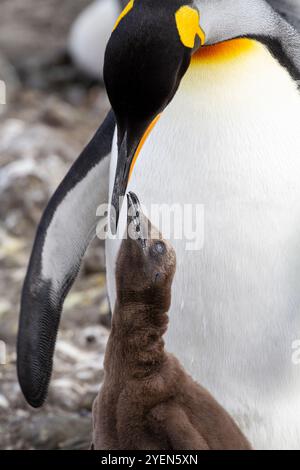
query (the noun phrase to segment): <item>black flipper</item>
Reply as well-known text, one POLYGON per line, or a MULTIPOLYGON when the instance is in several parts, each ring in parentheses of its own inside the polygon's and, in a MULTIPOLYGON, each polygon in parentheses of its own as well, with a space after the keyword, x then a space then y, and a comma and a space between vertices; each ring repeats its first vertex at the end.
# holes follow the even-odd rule
POLYGON ((45 401, 52 370, 52 363, 57 333, 64 300, 77 275, 82 258, 90 241, 94 238, 97 221, 96 212, 98 205, 108 203, 109 173, 110 156, 115 126, 115 117, 111 110, 104 122, 72 167, 50 201, 44 213, 38 228, 22 293, 20 319, 17 346, 17 365, 19 382, 25 397, 29 404, 35 407, 41 406, 45 401))

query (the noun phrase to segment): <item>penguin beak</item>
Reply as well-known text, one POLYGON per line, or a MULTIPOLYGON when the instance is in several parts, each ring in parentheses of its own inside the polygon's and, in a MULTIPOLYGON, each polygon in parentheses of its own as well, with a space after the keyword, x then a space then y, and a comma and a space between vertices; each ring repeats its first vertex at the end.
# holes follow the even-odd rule
POLYGON ((113 190, 111 203, 112 207, 110 219, 111 229, 112 233, 116 233, 118 225, 120 210, 133 169, 139 154, 146 140, 160 117, 159 113, 148 125, 140 126, 143 130, 140 132, 130 132, 127 130, 122 133, 123 137, 118 146, 118 159, 113 190))
POLYGON ((140 204, 139 200, 135 193, 129 192, 127 195, 127 233, 129 237, 137 241, 145 255, 147 251, 147 243, 148 237, 146 219, 143 215, 140 204))
POLYGON ((112 233, 116 233, 118 225, 120 210, 126 190, 128 184, 130 172, 130 168, 133 160, 136 149, 136 147, 130 146, 128 144, 128 135, 127 130, 119 146, 117 166, 116 171, 111 203, 112 207, 110 220, 112 233))

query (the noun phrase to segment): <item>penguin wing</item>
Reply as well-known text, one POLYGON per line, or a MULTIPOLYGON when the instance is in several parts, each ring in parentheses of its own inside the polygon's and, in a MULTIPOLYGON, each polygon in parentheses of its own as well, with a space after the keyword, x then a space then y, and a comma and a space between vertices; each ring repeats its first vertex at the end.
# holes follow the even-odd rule
POLYGON ((278 12, 292 25, 300 32, 300 0, 267 0, 270 5, 278 12))
POLYGON ((40 407, 45 400, 52 370, 52 361, 63 302, 78 273, 82 258, 90 242, 95 236, 97 221, 96 213, 98 205, 108 202, 109 170, 111 147, 116 124, 114 115, 111 110, 103 123, 63 180, 47 206, 38 228, 22 293, 17 349, 17 365, 19 381, 26 400, 34 407, 40 407))

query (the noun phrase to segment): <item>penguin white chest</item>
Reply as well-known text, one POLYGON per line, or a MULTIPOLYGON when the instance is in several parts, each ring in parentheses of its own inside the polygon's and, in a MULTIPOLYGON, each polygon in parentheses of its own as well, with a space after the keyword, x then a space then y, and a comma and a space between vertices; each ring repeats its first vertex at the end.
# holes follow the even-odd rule
MULTIPOLYGON (((300 371, 292 362, 292 344, 300 335, 300 139, 300 94, 288 73, 275 61, 264 47, 257 44, 255 50, 238 59, 231 58, 220 64, 209 60, 196 62, 191 65, 175 97, 164 113, 145 144, 136 164, 128 189, 135 191, 148 210, 152 204, 202 205, 204 242, 199 251, 186 251, 186 240, 173 240, 177 255, 178 265, 174 284, 167 342, 168 349, 175 353, 192 375, 207 387, 233 415, 256 447, 300 447, 299 399, 300 371)), ((113 304, 115 298, 114 269, 118 243, 110 239, 107 243, 107 259, 109 294, 113 304)), ((117 152, 114 148, 111 169, 111 189, 114 179, 117 152)))

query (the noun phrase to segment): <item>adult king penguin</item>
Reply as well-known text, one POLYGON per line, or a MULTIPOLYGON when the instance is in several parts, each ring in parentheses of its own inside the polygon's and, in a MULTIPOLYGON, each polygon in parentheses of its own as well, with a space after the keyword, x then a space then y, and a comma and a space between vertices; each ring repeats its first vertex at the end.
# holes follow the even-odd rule
MULTIPOLYGON (((63 301, 78 271, 81 259, 95 232, 97 206, 111 199, 119 212, 118 199, 128 188, 137 192, 148 209, 152 203, 203 204, 205 237, 201 251, 186 252, 184 240, 173 240, 179 265, 173 293, 174 313, 167 339, 169 349, 174 351, 195 379, 199 379, 234 417, 256 449, 300 449, 300 369, 292 362, 293 344, 300 334, 300 181, 300 94, 297 81, 300 77, 300 38, 295 29, 264 0, 199 0, 192 2, 181 0, 131 0, 117 22, 107 47, 104 70, 104 77, 113 109, 63 181, 47 207, 38 230, 23 290, 18 345, 18 370, 21 387, 30 405, 40 406, 45 399, 52 368, 52 358, 63 301), (107 176, 107 184, 100 184, 107 176)), ((118 242, 107 240, 107 267, 110 300, 114 303, 114 266, 118 242)))

